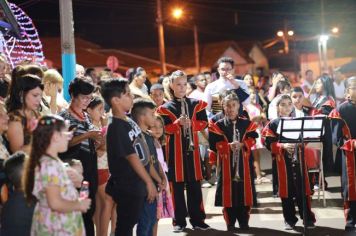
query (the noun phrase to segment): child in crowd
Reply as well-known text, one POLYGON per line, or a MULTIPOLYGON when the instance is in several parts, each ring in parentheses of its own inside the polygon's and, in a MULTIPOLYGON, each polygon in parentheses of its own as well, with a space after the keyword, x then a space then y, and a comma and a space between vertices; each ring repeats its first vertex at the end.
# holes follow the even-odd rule
POLYGON ((34 209, 34 203, 27 204, 25 199, 21 182, 21 178, 23 174, 24 164, 26 157, 25 152, 17 152, 4 162, 4 166, 5 172, 9 182, 9 184, 13 186, 13 191, 10 191, 9 198, 3 206, 1 213, 1 231, 0 235, 21 235, 26 236, 30 235, 31 231, 32 218, 34 209))
MULTIPOLYGON (((116 214, 112 214, 115 204, 113 200, 109 195, 105 193, 105 187, 110 175, 108 167, 107 155, 106 148, 106 143, 104 142, 96 148, 98 159, 98 190, 96 194, 96 208, 94 217, 96 225, 96 229, 97 235, 108 235, 108 226, 111 218, 112 223, 111 232, 115 232, 116 214)), ((95 96, 89 104, 86 110, 90 117, 95 130, 101 130, 104 136, 106 133, 107 126, 103 124, 107 121, 103 120, 105 115, 104 106, 104 101, 101 97, 95 96)))
POLYGON ((199 229, 206 230, 210 228, 204 221, 206 216, 203 207, 202 192, 200 182, 203 178, 203 174, 201 166, 201 160, 198 145, 198 132, 204 130, 208 125, 206 110, 207 104, 200 100, 186 98, 187 80, 186 74, 179 70, 172 73, 170 79, 170 83, 172 94, 172 99, 157 109, 157 113, 163 117, 166 133, 169 138, 167 140, 166 149, 168 164, 168 178, 170 182, 174 201, 175 217, 173 223, 174 227, 173 232, 182 232, 186 226, 186 218, 189 211, 190 222, 194 229, 199 229), (184 191, 185 187, 187 190, 187 196, 188 210, 186 204, 184 191))
POLYGON ((152 179, 149 175, 144 166, 148 161, 149 156, 143 155, 144 151, 147 154, 147 150, 143 150, 142 132, 139 126, 131 119, 127 117, 126 113, 131 109, 133 102, 133 98, 129 88, 127 79, 112 79, 102 83, 101 88, 102 95, 106 103, 111 107, 113 116, 112 121, 109 125, 107 135, 107 149, 109 170, 111 174, 106 187, 106 191, 114 200, 117 205, 117 219, 115 235, 120 236, 128 236, 133 234, 133 228, 138 222, 143 209, 146 198, 150 203, 154 202, 157 196, 157 189, 152 179))
MULTIPOLYGON (((298 220, 296 216, 295 203, 297 204, 299 211, 299 215, 303 217, 303 209, 302 198, 307 197, 307 219, 305 219, 306 225, 309 228, 314 228, 315 218, 314 214, 311 210, 311 196, 312 192, 310 186, 307 171, 304 175, 304 179, 302 180, 301 173, 300 160, 298 156, 298 150, 295 150, 295 144, 289 143, 279 143, 280 122, 281 118, 279 117, 291 117, 293 109, 292 101, 289 95, 281 95, 278 99, 276 103, 279 118, 273 120, 263 129, 262 134, 266 142, 266 146, 271 152, 274 159, 275 159, 278 171, 278 192, 282 202, 282 206, 285 225, 285 230, 293 230, 298 220), (301 188, 302 190, 302 182, 300 181, 305 181, 305 196, 302 195, 301 188)), ((306 163, 301 163, 306 166, 306 163)))
POLYGON ((193 90, 191 94, 189 94, 189 98, 193 98, 198 100, 202 100, 204 97, 204 91, 207 85, 207 80, 204 74, 202 73, 200 73, 193 77, 193 80, 196 86, 196 89, 193 90))
POLYGON ((289 82, 285 80, 280 80, 277 84, 276 96, 273 99, 269 105, 268 110, 268 119, 271 120, 272 120, 278 117, 278 115, 276 103, 279 99, 279 97, 286 94, 290 94, 291 88, 291 86, 289 82))
POLYGON ((34 130, 30 157, 26 164, 24 178, 24 190, 26 199, 29 203, 33 203, 37 200, 32 220, 31 235, 86 235, 81 212, 86 212, 89 208, 91 203, 91 199, 79 199, 78 192, 69 178, 65 170, 64 163, 59 159, 58 154, 67 150, 68 146, 68 141, 72 138, 72 133, 68 131, 68 125, 61 116, 45 116, 39 119, 37 128, 34 130))
POLYGON ((164 94, 164 86, 158 83, 157 84, 153 84, 150 89, 150 96, 151 98, 155 103, 157 107, 162 105, 165 101, 164 94))
POLYGON ((257 100, 257 96, 258 96, 255 88, 250 86, 249 90, 250 94, 250 104, 246 105, 245 108, 249 116, 251 121, 256 123, 257 127, 256 131, 260 137, 256 138, 256 143, 252 146, 252 150, 254 159, 254 164, 256 176, 256 180, 255 183, 258 184, 267 183, 271 183, 271 180, 263 176, 260 165, 260 161, 261 151, 264 147, 261 140, 261 132, 263 128, 263 124, 267 121, 265 112, 264 114, 262 108, 259 104, 257 100))
MULTIPOLYGON (((144 154, 148 153, 148 164, 146 165, 146 169, 159 190, 165 189, 167 185, 164 173, 158 160, 157 154, 156 147, 154 143, 154 139, 150 133, 148 129, 153 126, 156 119, 155 114, 155 104, 151 100, 139 99, 135 99, 131 112, 132 118, 136 121, 142 132, 141 137, 143 141, 142 146, 144 150, 144 154)), ((156 200, 152 202, 145 201, 140 216, 137 227, 137 236, 152 236, 154 226, 157 222, 157 202, 156 200)))
POLYGON ((219 175, 215 199, 215 206, 224 206, 223 212, 228 231, 236 231, 235 222, 238 221, 241 230, 245 230, 249 229, 249 218, 251 207, 253 203, 252 178, 251 180, 250 152, 251 148, 255 143, 255 138, 259 135, 255 132, 257 125, 245 118, 238 116, 240 103, 236 94, 232 93, 223 98, 223 109, 226 116, 215 123, 210 123, 209 128, 210 158, 211 163, 217 165, 219 175))
MULTIPOLYGON (((157 222, 153 229, 153 236, 158 236, 158 220, 162 218, 174 218, 174 211, 173 207, 172 198, 170 192, 169 186, 167 185, 166 189, 162 189, 158 196, 157 207, 157 222)), ((160 116, 156 116, 156 118, 153 126, 150 128, 152 136, 153 136, 159 162, 164 173, 168 173, 168 168, 165 159, 162 145, 163 145, 165 141, 164 128, 164 122, 160 116)), ((167 182, 167 176, 165 175, 164 177, 167 182)))

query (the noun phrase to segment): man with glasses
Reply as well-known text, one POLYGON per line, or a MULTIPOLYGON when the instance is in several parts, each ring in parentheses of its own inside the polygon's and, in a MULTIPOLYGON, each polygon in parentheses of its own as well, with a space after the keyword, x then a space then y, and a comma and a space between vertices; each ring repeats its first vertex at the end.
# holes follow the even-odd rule
MULTIPOLYGON (((235 79, 234 70, 234 62, 232 58, 228 57, 223 57, 218 60, 218 67, 219 79, 207 85, 207 86, 204 92, 204 99, 208 104, 207 109, 208 113, 208 117, 210 117, 218 112, 222 111, 222 107, 220 103, 218 98, 220 93, 226 90, 234 90, 242 104, 249 104, 249 96, 248 89, 245 83, 241 80, 235 79)), ((240 103, 240 109, 239 113, 242 113, 242 106, 240 103)))

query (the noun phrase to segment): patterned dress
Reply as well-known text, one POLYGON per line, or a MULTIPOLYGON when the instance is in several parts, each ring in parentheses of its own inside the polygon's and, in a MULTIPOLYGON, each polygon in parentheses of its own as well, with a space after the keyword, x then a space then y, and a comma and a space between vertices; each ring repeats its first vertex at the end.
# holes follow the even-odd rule
POLYGON ((85 236, 85 231, 81 214, 79 211, 75 211, 64 213, 53 211, 48 205, 46 194, 46 187, 55 185, 60 187, 61 197, 66 200, 73 201, 79 198, 78 193, 68 176, 61 161, 44 155, 40 160, 40 167, 35 168, 35 177, 33 194, 38 200, 34 212, 32 222, 31 235, 52 236, 85 236))

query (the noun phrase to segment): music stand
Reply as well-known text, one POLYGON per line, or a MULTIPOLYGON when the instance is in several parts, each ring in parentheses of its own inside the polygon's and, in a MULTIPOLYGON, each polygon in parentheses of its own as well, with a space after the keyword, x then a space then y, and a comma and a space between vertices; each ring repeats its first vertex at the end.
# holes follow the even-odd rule
MULTIPOLYGON (((305 182, 305 159, 304 154, 305 142, 322 142, 324 137, 324 133, 325 117, 319 116, 315 117, 311 117, 289 118, 282 118, 277 129, 277 133, 279 133, 279 143, 292 143, 299 144, 298 147, 300 150, 301 155, 297 155, 299 156, 300 167, 302 183, 302 193, 303 211, 303 215, 304 235, 307 235, 307 211, 306 213, 307 206, 305 194, 306 189, 305 182)), ((300 153, 297 151, 298 154, 300 153)))

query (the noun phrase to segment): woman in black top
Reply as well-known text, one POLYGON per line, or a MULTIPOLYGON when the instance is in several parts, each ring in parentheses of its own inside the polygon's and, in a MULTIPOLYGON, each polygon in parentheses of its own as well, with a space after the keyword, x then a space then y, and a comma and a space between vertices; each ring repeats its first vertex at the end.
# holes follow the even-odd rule
POLYGON ((69 148, 67 152, 61 155, 61 158, 65 160, 76 159, 80 160, 82 164, 84 180, 89 181, 89 198, 92 199, 92 206, 83 216, 87 236, 94 235, 94 224, 92 219, 95 211, 95 196, 97 189, 97 183, 98 179, 97 172, 97 161, 96 146, 100 144, 103 139, 101 131, 95 130, 93 124, 92 124, 88 115, 84 110, 86 109, 93 97, 93 93, 95 88, 91 81, 85 78, 76 78, 69 84, 69 93, 72 99, 68 109, 59 114, 66 120, 69 120, 70 124, 70 129, 74 129, 74 135, 71 141, 69 141, 69 148))

